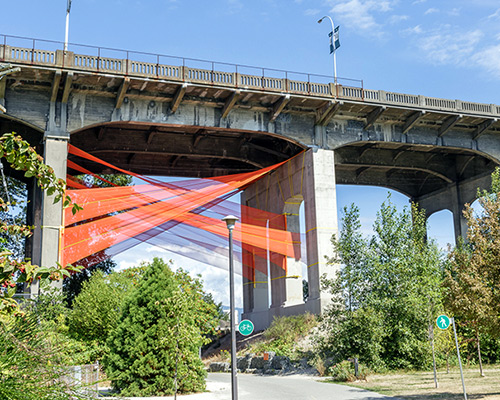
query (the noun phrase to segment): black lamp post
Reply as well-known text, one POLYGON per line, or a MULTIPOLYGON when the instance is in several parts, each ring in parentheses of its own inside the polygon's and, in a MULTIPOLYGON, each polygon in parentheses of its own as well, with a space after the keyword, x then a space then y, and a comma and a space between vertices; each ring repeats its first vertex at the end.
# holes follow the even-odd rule
POLYGON ((226 223, 229 233, 229 272, 230 294, 230 314, 231 336, 231 388, 232 400, 238 400, 237 387, 237 375, 236 350, 235 311, 234 288, 234 278, 233 255, 233 245, 232 232, 238 218, 232 215, 229 215, 222 219, 226 223))

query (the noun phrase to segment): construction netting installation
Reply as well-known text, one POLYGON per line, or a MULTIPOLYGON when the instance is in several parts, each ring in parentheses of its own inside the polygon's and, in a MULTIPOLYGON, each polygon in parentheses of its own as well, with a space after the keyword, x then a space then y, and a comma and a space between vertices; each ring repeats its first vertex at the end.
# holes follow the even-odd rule
POLYGON ((68 161, 68 168, 107 182, 111 187, 88 187, 84 182, 73 176, 67 176, 68 193, 72 200, 84 209, 73 215, 70 208, 65 210, 64 225, 61 241, 60 261, 61 265, 76 264, 88 267, 145 242, 198 261, 211 264, 219 257, 220 265, 227 265, 227 252, 228 230, 222 218, 231 213, 241 219, 236 225, 233 236, 241 263, 243 276, 253 282, 256 268, 267 275, 266 260, 281 267, 286 275, 286 257, 300 258, 300 242, 295 234, 287 231, 285 215, 272 213, 242 205, 228 199, 277 168, 287 161, 256 171, 203 179, 188 179, 165 182, 118 168, 69 144, 69 151, 73 161, 68 161), (131 186, 117 186, 79 165, 77 159, 85 159, 112 169, 117 173, 132 175, 139 184, 131 186))

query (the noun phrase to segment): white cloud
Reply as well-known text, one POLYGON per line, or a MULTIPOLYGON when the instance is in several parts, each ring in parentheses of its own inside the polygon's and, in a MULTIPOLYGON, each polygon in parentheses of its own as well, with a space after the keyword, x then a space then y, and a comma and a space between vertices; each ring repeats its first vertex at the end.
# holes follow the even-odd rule
POLYGON ((228 6, 227 11, 229 14, 233 14, 238 12, 242 10, 244 6, 244 5, 241 0, 227 0, 227 2, 228 6))
POLYGON ((496 10, 496 12, 488 16, 488 19, 500 19, 500 8, 496 10))
POLYGON ((424 14, 427 15, 435 13, 439 13, 439 9, 434 8, 430 8, 426 10, 424 14))
POLYGON ((409 19, 409 16, 407 15, 392 15, 389 19, 389 23, 392 24, 396 24, 409 19))
POLYGON ((334 15, 339 16, 343 23, 355 30, 363 34, 368 34, 372 37, 374 36, 379 37, 383 36, 382 25, 376 21, 376 15, 379 13, 385 13, 391 11, 395 1, 354 0, 346 0, 334 5, 331 11, 334 15))
POLYGON ((318 9, 308 9, 306 10, 305 10, 304 14, 307 16, 314 16, 319 14, 320 12, 320 10, 318 9))
POLYGON ((448 14, 451 16, 457 17, 461 15, 460 14, 461 9, 459 8, 454 8, 450 10, 449 9, 448 14))
POLYGON ((480 66, 493 75, 500 78, 500 44, 490 46, 478 52, 471 58, 471 62, 473 62, 480 66))
POLYGON ((419 42, 418 46, 422 51, 427 60, 434 64, 448 64, 463 65, 470 56, 475 53, 478 44, 483 36, 483 34, 480 30, 468 31, 459 31, 461 30, 451 31, 448 29, 438 29, 419 38, 419 42))
POLYGON ((421 25, 417 25, 413 27, 410 27, 402 31, 400 31, 404 34, 411 35, 416 34, 420 34, 424 31, 423 30, 421 27, 421 25))
POLYGON ((424 3, 428 0, 417 0, 412 3, 414 5, 424 3))

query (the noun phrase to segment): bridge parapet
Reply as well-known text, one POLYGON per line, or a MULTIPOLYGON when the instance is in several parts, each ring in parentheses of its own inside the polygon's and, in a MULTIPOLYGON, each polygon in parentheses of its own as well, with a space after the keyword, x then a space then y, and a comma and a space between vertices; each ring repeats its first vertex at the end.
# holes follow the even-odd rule
POLYGON ((126 54, 126 58, 101 57, 101 48, 97 48, 99 55, 88 55, 60 50, 41 50, 35 48, 35 39, 31 48, 6 45, 6 37, 4 34, 4 44, 0 46, 0 61, 21 65, 52 67, 59 69, 113 74, 124 76, 201 84, 206 84, 238 89, 249 89, 331 99, 344 99, 352 101, 360 101, 374 105, 417 108, 490 117, 500 117, 500 105, 479 103, 430 97, 378 90, 363 89, 362 80, 360 87, 336 84, 329 82, 315 82, 310 79, 330 80, 331 77, 309 74, 302 74, 307 80, 290 79, 290 76, 298 73, 283 71, 274 71, 283 74, 284 78, 265 76, 265 69, 262 69, 262 75, 242 74, 237 68, 245 66, 222 64, 226 67, 234 68, 236 72, 220 71, 214 69, 214 62, 194 60, 213 64, 211 69, 189 67, 185 64, 187 59, 170 56, 182 65, 172 65, 160 63, 160 57, 169 57, 156 55, 157 63, 129 59, 129 51, 115 50, 126 54))

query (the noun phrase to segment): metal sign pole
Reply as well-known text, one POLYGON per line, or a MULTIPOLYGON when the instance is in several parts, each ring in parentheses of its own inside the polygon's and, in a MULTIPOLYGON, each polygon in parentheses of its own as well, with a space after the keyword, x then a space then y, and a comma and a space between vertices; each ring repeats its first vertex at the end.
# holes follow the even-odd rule
POLYGON ((456 346, 458 358, 460 370, 462 383, 463 389, 464 399, 467 400, 467 397, 465 385, 461 360, 458 342, 454 317, 452 317, 451 320, 452 322, 455 339, 456 346))

